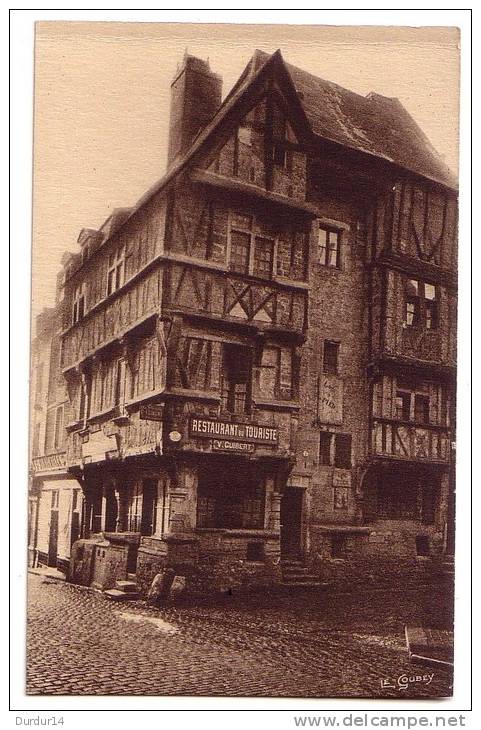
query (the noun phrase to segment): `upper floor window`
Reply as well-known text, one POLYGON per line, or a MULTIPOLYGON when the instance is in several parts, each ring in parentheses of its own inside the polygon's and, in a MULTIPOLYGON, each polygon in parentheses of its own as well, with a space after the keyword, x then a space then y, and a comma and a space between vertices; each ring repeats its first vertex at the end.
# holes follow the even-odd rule
POLYGON ((430 404, 429 387, 420 383, 416 386, 398 379, 398 387, 396 391, 395 410, 395 417, 400 420, 413 422, 423 424, 430 422, 430 404))
POLYGON ((83 264, 87 261, 90 252, 88 243, 85 243, 82 249, 81 256, 82 264, 83 264))
POLYGON ((63 406, 59 406, 56 410, 55 421, 55 427, 54 448, 57 450, 63 447, 64 443, 64 426, 63 422, 64 414, 64 410, 63 406))
POLYGON ((237 134, 237 138, 238 142, 246 146, 252 146, 252 128, 242 126, 238 128, 237 134))
POLYGON ((248 215, 232 213, 230 224, 230 271, 246 274, 251 274, 264 278, 271 278, 274 270, 275 239, 268 236, 258 235, 254 232, 254 217, 248 215))
POLYGON ((126 361, 124 358, 120 358, 117 362, 116 369, 115 381, 114 404, 123 408, 126 398, 126 382, 127 378, 126 361))
POLYGON ((436 329, 438 325, 438 292, 436 286, 417 280, 410 279, 406 281, 405 290, 405 305, 404 322, 406 327, 411 327, 416 326, 428 329, 436 329))
POLYGON ((257 276, 268 278, 270 278, 272 274, 273 263, 274 241, 271 239, 258 236, 255 239, 254 256, 253 273, 257 276))
POLYGON ((258 369, 258 390, 261 396, 268 399, 289 400, 293 397, 293 355, 292 350, 288 347, 280 347, 268 346, 263 349, 260 365, 258 369))
POLYGON ((108 268, 107 289, 107 296, 108 296, 120 288, 124 284, 125 270, 125 249, 123 246, 109 254, 108 268))
POLYGON ((74 289, 73 298, 73 303, 72 318, 73 324, 81 320, 85 316, 86 308, 86 286, 85 282, 80 284, 74 289))
POLYGON ((339 269, 341 265, 340 248, 340 242, 341 236, 340 231, 319 226, 318 240, 319 262, 322 265, 339 269))
POLYGON ((223 345, 223 368, 221 398, 223 409, 231 413, 248 413, 250 410, 250 400, 252 357, 249 348, 237 345, 229 344, 223 345))
POLYGON ((338 370, 339 343, 334 341, 324 340, 323 357, 323 372, 337 374, 338 370))
POLYGON ((342 434, 320 431, 319 456, 319 465, 332 466, 339 468, 347 469, 351 468, 351 460, 352 438, 350 434, 342 434))

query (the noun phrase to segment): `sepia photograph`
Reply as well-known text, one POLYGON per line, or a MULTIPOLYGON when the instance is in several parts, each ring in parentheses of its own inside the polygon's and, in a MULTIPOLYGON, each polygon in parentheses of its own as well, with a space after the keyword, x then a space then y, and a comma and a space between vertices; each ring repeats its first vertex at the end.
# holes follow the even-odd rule
POLYGON ((458 192, 460 29, 443 26, 296 25, 42 21, 35 24, 32 283, 31 312, 26 695, 51 696, 435 699, 453 696, 454 645, 458 192))

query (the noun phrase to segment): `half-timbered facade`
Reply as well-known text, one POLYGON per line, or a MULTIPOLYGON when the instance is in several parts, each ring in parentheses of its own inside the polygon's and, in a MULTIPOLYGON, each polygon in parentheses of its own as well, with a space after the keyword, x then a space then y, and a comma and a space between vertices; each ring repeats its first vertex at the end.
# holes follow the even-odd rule
POLYGON ((166 564, 198 586, 280 581, 282 559, 304 561, 315 569, 361 554, 372 559, 440 552, 446 547, 451 495, 455 349, 456 183, 398 101, 373 94, 363 98, 288 65, 280 56, 256 52, 240 79, 221 104, 221 79, 201 60, 186 55, 173 82, 168 171, 132 210, 116 210, 99 230, 84 229, 79 236, 80 251, 65 266, 60 368, 69 394, 65 415, 67 466, 84 489, 83 536, 99 533, 129 544, 129 570, 146 582, 166 564))

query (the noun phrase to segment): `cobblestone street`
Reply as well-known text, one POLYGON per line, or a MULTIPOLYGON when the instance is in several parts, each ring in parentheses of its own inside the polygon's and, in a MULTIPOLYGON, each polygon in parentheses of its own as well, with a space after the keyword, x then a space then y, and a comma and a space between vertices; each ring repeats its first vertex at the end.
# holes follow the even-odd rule
POLYGON ((450 695, 451 676, 447 669, 415 666, 408 661, 404 636, 404 624, 420 624, 442 628, 447 626, 449 617, 435 608, 449 602, 445 588, 431 586, 417 591, 372 591, 363 595, 329 595, 320 589, 274 594, 258 594, 242 599, 235 597, 159 609, 149 608, 144 602, 112 603, 99 593, 31 574, 29 580, 27 643, 27 694, 65 695, 170 695, 306 697, 434 697, 450 695), (409 678, 434 674, 431 681, 410 681, 408 690, 400 690, 395 683, 405 673, 409 678), (381 688, 381 680, 389 680, 396 688, 381 688))

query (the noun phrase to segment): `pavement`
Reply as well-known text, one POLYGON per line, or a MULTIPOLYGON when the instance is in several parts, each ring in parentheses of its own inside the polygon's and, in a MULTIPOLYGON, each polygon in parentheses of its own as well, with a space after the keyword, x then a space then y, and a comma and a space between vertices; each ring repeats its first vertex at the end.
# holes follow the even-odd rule
POLYGON ((348 594, 328 593, 323 589, 297 589, 205 600, 155 609, 141 601, 111 603, 101 593, 56 580, 52 576, 30 573, 29 577, 27 631, 27 695, 142 695, 280 697, 357 697, 402 698, 451 696, 452 674, 449 669, 414 665, 408 659, 404 631, 405 624, 441 629, 452 629, 451 590, 445 586, 430 586, 416 590, 375 591, 348 594))

